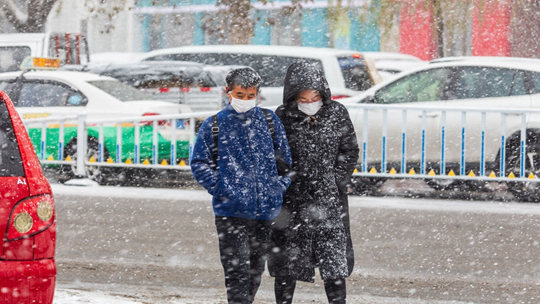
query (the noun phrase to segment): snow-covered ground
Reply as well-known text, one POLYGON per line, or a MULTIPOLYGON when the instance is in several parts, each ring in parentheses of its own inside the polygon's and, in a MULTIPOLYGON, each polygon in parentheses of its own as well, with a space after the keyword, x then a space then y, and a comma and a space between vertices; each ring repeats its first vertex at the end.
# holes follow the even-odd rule
MULTIPOLYGON (((130 299, 126 297, 105 294, 105 293, 98 291, 89 291, 70 289, 66 289, 61 287, 56 289, 54 304, 144 304, 149 302, 130 299)), ((391 298, 368 296, 357 297, 359 296, 352 297, 348 296, 348 303, 383 304, 474 304, 470 302, 452 301, 426 301, 417 299, 405 298, 391 298)), ((166 304, 225 304, 225 302, 213 300, 209 299, 184 299, 172 300, 166 304)), ((313 299, 309 300, 295 294, 296 303, 314 303, 313 299)), ((256 300, 254 304, 258 304, 256 300)))
POLYGON ((136 304, 143 303, 136 301, 123 297, 110 295, 103 292, 97 291, 89 291, 72 289, 68 289, 60 287, 57 287, 55 291, 54 304, 105 304, 103 303, 112 304, 136 304))
MULTIPOLYGON (((383 209, 423 210, 431 212, 458 213, 526 215, 540 215, 540 205, 532 204, 483 201, 485 202, 473 201, 426 199, 414 199, 398 197, 364 197, 350 196, 350 206, 352 210, 359 208, 383 209)), ((80 186, 55 184, 52 185, 53 191, 56 195, 67 195, 118 198, 152 199, 158 197, 165 200, 175 200, 187 198, 191 201, 209 202, 211 197, 207 192, 198 190, 167 189, 122 187, 103 187, 87 181, 79 180, 72 183, 80 186)), ((144 295, 140 295, 133 286, 120 286, 110 287, 81 283, 70 285, 57 284, 54 304, 99 304, 103 303, 112 304, 139 304, 150 303, 144 295)), ((213 289, 199 290, 182 290, 183 294, 181 298, 175 297, 163 303, 172 304, 219 304, 224 303, 223 298, 224 289, 217 291, 213 289)), ((423 304, 431 303, 440 304, 460 304, 469 302, 453 301, 428 301, 420 299, 393 297, 382 297, 362 294, 349 295, 348 303, 366 303, 389 304, 400 303, 423 304)), ((295 295, 295 303, 314 303, 325 300, 313 294, 298 291, 295 295)), ((255 303, 260 304, 272 303, 273 295, 268 291, 261 290, 255 303)), ((155 291, 168 294, 166 290, 155 291)))

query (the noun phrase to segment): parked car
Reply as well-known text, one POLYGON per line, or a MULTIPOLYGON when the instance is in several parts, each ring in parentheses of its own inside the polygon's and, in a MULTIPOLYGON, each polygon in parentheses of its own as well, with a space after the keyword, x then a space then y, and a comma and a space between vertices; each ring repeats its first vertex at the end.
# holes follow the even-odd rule
POLYGON ((51 57, 58 58, 64 64, 73 65, 85 63, 89 61, 88 48, 86 37, 80 33, 73 33, 48 32, 44 33, 18 33, 0 34, 0 72, 16 71, 24 59, 29 56, 38 57, 51 57))
POLYGON ((226 85, 225 78, 230 71, 241 66, 221 66, 207 65, 194 62, 172 61, 144 61, 135 63, 91 65, 85 69, 89 72, 115 78, 142 91, 151 93, 155 99, 188 105, 193 111, 208 111, 221 109, 224 104, 224 89, 226 85))
POLYGON ((364 56, 365 56, 373 61, 376 69, 381 76, 383 80, 391 78, 400 73, 406 71, 419 67, 428 63, 428 62, 421 59, 415 56, 411 55, 392 52, 363 52, 364 56))
POLYGON ((325 73, 334 99, 349 97, 367 89, 380 81, 380 77, 372 63, 364 57, 362 53, 352 51, 324 48, 317 48, 286 46, 249 45, 205 45, 201 46, 190 46, 152 51, 143 56, 142 61, 190 61, 213 65, 240 65, 253 67, 261 76, 264 82, 261 88, 262 102, 263 107, 282 104, 283 84, 287 67, 291 64, 299 60, 307 61, 320 67, 325 73))
POLYGON ((47 180, 43 174, 37 157, 33 149, 26 129, 8 96, 0 90, 0 230, 2 234, 0 241, 0 303, 39 303, 48 304, 52 303, 55 287, 56 274, 55 251, 56 229, 56 219, 53 193, 47 180))
MULTIPOLYGON (((149 94, 140 91, 113 78, 82 72, 50 70, 29 70, 21 72, 0 73, 0 90, 4 90, 10 95, 19 114, 30 124, 29 133, 37 153, 44 155, 44 159, 63 160, 69 156, 73 161, 76 156, 77 128, 73 121, 64 126, 64 152, 59 154, 59 124, 48 125, 46 133, 47 141, 42 149, 41 144, 42 126, 31 125, 31 120, 37 118, 60 118, 71 115, 86 114, 88 119, 148 116, 191 112, 190 107, 156 100, 149 94), (60 154, 64 159, 58 159, 60 154)), ((124 124, 122 128, 122 154, 119 158, 123 163, 129 159, 135 163, 134 124, 124 124)), ((153 128, 152 124, 140 124, 140 152, 138 156, 141 163, 146 159, 152 159, 152 148, 153 128)), ((104 159, 116 160, 117 126, 104 124, 104 159)), ((178 159, 187 159, 189 155, 188 141, 189 135, 185 121, 178 121, 176 134, 178 159)), ((171 128, 163 124, 159 129, 158 143, 160 160, 170 160, 170 148, 171 128)), ((91 126, 87 128, 88 138, 88 158, 98 159, 99 145, 98 147, 99 126, 91 126)), ((100 167, 95 166, 88 174, 98 180, 102 177, 100 167)), ((70 178, 74 172, 68 170, 65 179, 70 178)))
MULTIPOLYGON (((439 107, 458 110, 465 110, 469 108, 490 109, 540 109, 540 59, 485 58, 467 57, 441 60, 409 72, 402 73, 396 78, 382 83, 355 97, 343 100, 344 104, 366 103, 386 105, 398 104, 418 106, 416 110, 408 110, 406 119, 407 141, 407 170, 414 167, 418 171, 421 155, 421 133, 424 129, 426 133, 425 160, 429 169, 434 169, 438 174, 441 157, 441 127, 445 122, 445 159, 447 163, 445 175, 452 169, 456 172, 459 167, 463 151, 461 146, 462 122, 462 114, 458 111, 447 111, 444 123, 440 111, 431 111, 429 107, 439 107)), ((488 170, 498 171, 500 167, 501 130, 502 122, 501 114, 486 113, 485 144, 484 156, 488 170)), ((505 121, 506 131, 506 146, 505 177, 511 171, 519 174, 521 115, 506 115, 505 121)), ((386 147, 391 147, 385 156, 389 165, 398 168, 401 161, 401 142, 403 126, 403 111, 388 109, 387 113, 386 128, 388 134, 386 147)), ((477 169, 481 160, 480 145, 481 139, 482 117, 479 112, 466 114, 466 168, 477 169)), ((527 131, 526 176, 531 173, 540 177, 540 116, 530 114, 527 118, 526 127, 527 131)), ((369 119, 368 134, 369 147, 367 154, 371 163, 376 164, 381 162, 381 130, 383 126, 381 110, 370 111, 369 119)), ((516 196, 529 196, 539 198, 540 192, 536 183, 521 183, 510 188, 516 196)), ((358 138, 362 138, 364 115, 363 110, 355 109, 351 106, 350 111, 358 138)), ((444 189, 455 185, 456 181, 448 181, 436 179, 428 181, 430 185, 438 189, 444 189)))

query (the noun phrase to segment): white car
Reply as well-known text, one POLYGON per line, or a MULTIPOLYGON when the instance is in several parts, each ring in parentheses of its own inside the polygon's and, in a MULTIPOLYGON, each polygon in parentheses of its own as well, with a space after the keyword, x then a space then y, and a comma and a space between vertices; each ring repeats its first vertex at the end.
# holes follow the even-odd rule
POLYGON ((253 67, 261 76, 264 81, 260 91, 263 98, 262 106, 269 106, 282 104, 283 94, 283 83, 288 66, 300 59, 317 65, 323 69, 333 95, 332 99, 339 99, 355 95, 381 81, 381 79, 372 63, 365 58, 360 52, 325 48, 318 48, 287 46, 250 45, 204 45, 202 46, 190 46, 152 51, 141 58, 145 61, 190 61, 215 65, 240 65, 253 67))
POLYGON ((377 69, 383 80, 389 79, 402 72, 410 70, 419 67, 428 63, 428 62, 421 59, 415 56, 406 54, 391 52, 362 52, 362 54, 373 61, 376 69, 377 69))
POLYGON ((55 71, 33 71, 0 73, 0 90, 6 91, 13 101, 20 115, 25 119, 83 114, 92 119, 97 118, 110 118, 122 116, 135 116, 180 113, 191 112, 189 106, 173 104, 167 102, 154 100, 151 94, 146 94, 113 78, 90 73, 69 71, 55 71))
MULTIPOLYGON (((515 174, 520 173, 520 133, 522 125, 522 115, 506 114, 504 122, 500 113, 486 113, 484 129, 481 112, 466 109, 481 109, 500 110, 510 108, 519 110, 540 109, 540 60, 534 59, 459 57, 442 59, 417 69, 400 74, 394 79, 388 80, 355 97, 342 100, 348 106, 360 143, 366 124, 368 134, 367 142, 369 146, 365 155, 380 173, 383 156, 381 131, 386 130, 387 136, 385 159, 388 164, 386 172, 392 167, 399 170, 402 159, 402 133, 405 123, 407 140, 406 153, 407 171, 413 168, 418 172, 424 156, 426 174, 431 168, 439 174, 442 154, 447 165, 444 176, 451 170, 458 174, 462 163, 466 164, 466 174, 471 170, 478 175, 478 167, 485 160, 486 172, 500 170, 501 134, 505 125, 506 142, 505 161, 506 175, 511 171, 515 174), (386 108, 386 125, 382 114, 386 107, 369 110, 368 122, 364 123, 365 119, 364 111, 351 105, 362 103, 380 105, 407 105, 415 107, 404 115, 401 109, 386 108), (441 130, 444 125, 445 143, 441 139, 441 130), (422 155, 422 139, 425 139, 425 149, 422 155), (443 108, 449 110, 445 111, 431 108, 443 108), (464 134, 465 145, 461 142, 464 134), (483 128, 485 138, 481 137, 483 128), (443 145, 445 154, 441 153, 443 145), (485 145, 481 145, 482 139, 485 145)), ((532 173, 540 177, 540 115, 529 114, 526 121, 527 143, 525 176, 532 173)), ((430 184, 439 189, 452 185, 434 182, 430 184)), ((525 193, 531 189, 514 189, 514 194, 525 193)), ((536 183, 531 183, 536 191, 536 183)))
MULTIPOLYGON (((31 123, 34 118, 59 118, 81 114, 86 114, 86 119, 95 120, 113 118, 149 116, 192 112, 188 106, 163 101, 151 100, 152 95, 138 90, 113 78, 82 72, 49 70, 45 71, 31 71, 0 73, 0 90, 5 91, 13 102, 19 114, 26 122, 35 149, 42 160, 53 161, 68 161, 68 157, 73 161, 77 155, 77 126, 70 122, 64 125, 64 145, 59 148, 59 138, 53 134, 59 134, 59 125, 51 122, 47 126, 45 144, 40 144, 42 134, 41 127, 31 123)), ((138 163, 153 158, 151 146, 153 142, 152 127, 147 121, 141 121, 139 152, 135 150, 134 137, 130 130, 134 129, 132 122, 118 120, 122 125, 122 150, 117 149, 117 126, 113 123, 105 123, 102 132, 96 125, 87 125, 87 136, 86 157, 101 162, 113 160, 118 163, 124 163, 128 160, 138 163), (100 135, 105 139, 101 148, 99 144, 100 135)), ((174 132, 178 149, 172 160, 187 158, 188 153, 187 149, 180 150, 183 143, 189 139, 190 133, 184 121, 178 119, 175 131, 165 123, 159 123, 158 130, 159 161, 171 160, 170 151, 171 139, 174 132)), ((99 182, 103 181, 103 171, 100 166, 86 166, 86 173, 88 177, 99 182)), ((67 180, 76 174, 76 168, 70 165, 63 168, 59 180, 67 180)))

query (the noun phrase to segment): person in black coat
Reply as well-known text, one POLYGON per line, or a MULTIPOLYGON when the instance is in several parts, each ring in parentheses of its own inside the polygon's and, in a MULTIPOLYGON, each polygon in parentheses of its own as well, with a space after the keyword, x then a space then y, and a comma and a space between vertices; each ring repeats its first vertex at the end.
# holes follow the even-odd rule
POLYGON ((338 102, 331 100, 331 93, 323 72, 317 67, 305 61, 290 65, 285 78, 283 105, 279 106, 276 113, 284 125, 291 151, 293 162, 291 177, 293 181, 285 194, 281 212, 274 221, 272 235, 273 247, 270 254, 269 265, 270 274, 275 277, 276 303, 281 304, 291 303, 297 280, 314 282, 315 268, 319 268, 329 303, 346 303, 346 289, 345 278, 351 274, 354 263, 354 257, 350 232, 347 193, 348 186, 358 158, 359 150, 353 126, 346 108, 338 102))

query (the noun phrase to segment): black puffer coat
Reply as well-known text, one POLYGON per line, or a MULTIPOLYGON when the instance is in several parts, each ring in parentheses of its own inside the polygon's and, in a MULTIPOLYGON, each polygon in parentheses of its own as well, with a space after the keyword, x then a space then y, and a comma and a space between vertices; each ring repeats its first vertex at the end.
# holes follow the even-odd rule
POLYGON ((354 264, 354 257, 350 233, 348 206, 346 189, 357 161, 359 150, 353 126, 347 111, 343 105, 331 99, 331 94, 326 80, 322 72, 308 63, 297 63, 290 66, 285 79, 284 94, 284 103, 276 111, 285 128, 291 151, 293 162, 293 182, 286 192, 281 212, 275 220, 272 238, 274 247, 270 255, 269 266, 271 276, 289 276, 297 280, 314 282, 314 269, 318 266, 323 280, 349 277, 354 264), (298 110, 296 97, 299 92, 308 89, 318 90, 323 98, 323 107, 313 116, 309 116, 298 110))

